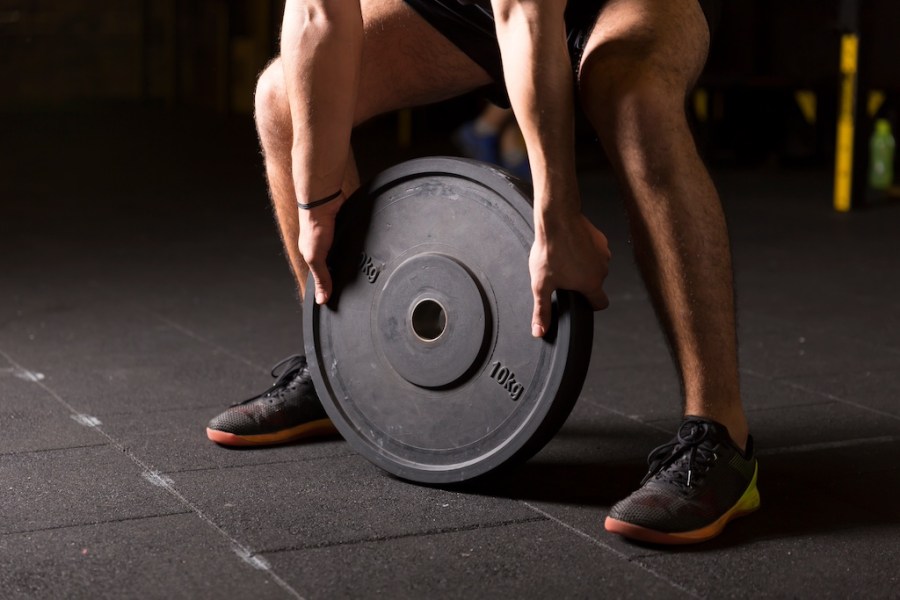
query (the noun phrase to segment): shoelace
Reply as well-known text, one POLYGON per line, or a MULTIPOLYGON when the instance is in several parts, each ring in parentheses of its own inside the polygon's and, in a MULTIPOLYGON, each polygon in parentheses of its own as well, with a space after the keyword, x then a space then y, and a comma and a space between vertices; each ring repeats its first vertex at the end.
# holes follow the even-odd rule
POLYGON ((713 430, 711 424, 703 421, 687 420, 682 424, 677 433, 675 440, 654 449, 648 457, 649 471, 640 484, 642 485, 658 474, 663 481, 690 488, 694 482, 695 478, 694 473, 705 473, 717 458, 713 449, 714 443, 708 439, 713 430), (686 455, 688 455, 681 468, 668 469, 686 455))
MULTIPOLYGON (((301 355, 291 355, 282 360, 275 365, 271 372, 271 376, 277 378, 272 385, 262 396, 280 396, 283 392, 285 387, 289 387, 289 384, 295 377, 307 364, 305 356, 301 355), (284 370, 278 373, 279 369, 284 367, 284 370)), ((237 403, 231 406, 236 406, 248 403, 260 397, 261 396, 255 396, 243 401, 237 403)))

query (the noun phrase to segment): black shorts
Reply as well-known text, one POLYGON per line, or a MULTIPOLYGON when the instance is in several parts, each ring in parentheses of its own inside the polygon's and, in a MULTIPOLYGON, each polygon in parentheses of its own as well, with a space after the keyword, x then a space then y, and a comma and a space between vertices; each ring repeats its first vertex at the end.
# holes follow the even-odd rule
MULTIPOLYGON (((462 3, 457 0, 403 0, 414 10, 487 72, 496 83, 485 90, 487 97, 500 106, 509 107, 509 100, 505 90, 500 53, 492 11, 488 2, 462 3)), ((573 73, 577 73, 586 44, 596 23, 597 17, 606 0, 573 0, 568 3, 565 13, 568 49, 573 73)), ((720 0, 699 0, 711 32, 717 20, 720 0)))

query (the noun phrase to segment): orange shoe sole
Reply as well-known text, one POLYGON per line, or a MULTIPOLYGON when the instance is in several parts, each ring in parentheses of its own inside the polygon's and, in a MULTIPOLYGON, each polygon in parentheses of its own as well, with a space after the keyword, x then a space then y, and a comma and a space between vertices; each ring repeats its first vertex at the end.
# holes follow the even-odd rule
POLYGON ((702 528, 690 531, 673 533, 667 533, 654 530, 609 517, 606 518, 604 526, 607 531, 638 541, 656 544, 675 545, 698 543, 710 540, 721 533, 728 522, 734 519, 752 513, 760 507, 760 498, 756 483, 757 479, 757 472, 755 472, 750 484, 742 496, 734 506, 713 523, 702 528))
POLYGON ((220 445, 237 447, 262 446, 284 444, 303 439, 332 436, 337 435, 337 431, 330 419, 320 419, 274 433, 253 435, 238 435, 208 428, 206 430, 207 435, 210 440, 220 445))

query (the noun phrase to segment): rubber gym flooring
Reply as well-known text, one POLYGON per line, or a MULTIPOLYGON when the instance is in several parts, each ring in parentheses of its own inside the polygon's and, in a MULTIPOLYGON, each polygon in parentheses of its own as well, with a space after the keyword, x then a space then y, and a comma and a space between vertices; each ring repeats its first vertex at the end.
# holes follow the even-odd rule
MULTIPOLYGON (((597 316, 591 367, 581 398, 563 429, 541 453, 513 473, 471 492, 424 487, 389 478, 336 439, 271 449, 240 451, 218 448, 203 435, 207 420, 229 404, 268 387, 270 365, 297 350, 298 309, 267 201, 250 120, 112 108, 51 114, 7 115, 0 124, 0 598, 459 598, 898 597, 900 553, 900 203, 839 216, 830 207, 831 174, 823 170, 715 170, 732 231, 739 305, 743 394, 760 455, 761 511, 731 524, 720 538, 704 545, 672 549, 628 543, 601 528, 607 509, 639 483, 649 450, 669 439, 680 416, 677 378, 631 256, 624 216, 610 172, 585 162, 581 174, 589 214, 608 234, 615 257, 607 288, 613 305, 597 316)), ((360 134, 361 164, 368 174, 409 155, 452 152, 445 140, 424 140, 412 150, 395 150, 390 126, 371 127, 360 134)))

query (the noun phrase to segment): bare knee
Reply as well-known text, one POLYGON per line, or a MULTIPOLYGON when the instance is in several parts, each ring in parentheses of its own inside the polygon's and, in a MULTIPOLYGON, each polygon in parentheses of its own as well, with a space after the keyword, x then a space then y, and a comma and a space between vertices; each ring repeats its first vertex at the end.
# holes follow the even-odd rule
POLYGON ((696 151, 686 116, 685 100, 703 68, 709 47, 709 32, 705 18, 696 0, 610 0, 603 9, 586 47, 579 72, 580 99, 610 158, 622 175, 634 182, 671 181, 682 168, 695 168, 696 151))
POLYGON ((696 158, 696 149, 685 111, 685 101, 689 83, 672 79, 670 75, 659 71, 651 65, 608 64, 594 66, 593 75, 582 79, 580 98, 586 114, 597 132, 607 154, 621 176, 630 187, 637 185, 666 186, 674 184, 686 167, 684 160, 696 158))
POLYGON ((265 151, 270 152, 277 146, 290 145, 292 132, 290 116, 290 109, 285 89, 282 67, 280 58, 276 58, 267 65, 258 78, 255 95, 255 120, 258 132, 265 151))

